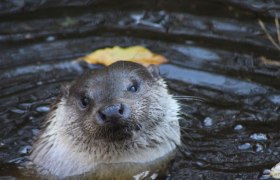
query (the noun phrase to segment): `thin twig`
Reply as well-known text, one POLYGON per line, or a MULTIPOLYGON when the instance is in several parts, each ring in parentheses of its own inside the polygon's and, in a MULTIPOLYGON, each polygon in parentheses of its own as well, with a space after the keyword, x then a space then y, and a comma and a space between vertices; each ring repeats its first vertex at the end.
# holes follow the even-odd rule
POLYGON ((278 40, 278 44, 280 44, 280 35, 279 22, 278 16, 276 13, 275 18, 275 23, 277 35, 278 40))
POLYGON ((259 19, 259 21, 258 19, 259 24, 264 32, 269 41, 279 50, 280 50, 280 46, 277 44, 269 33, 265 26, 263 22, 259 19))

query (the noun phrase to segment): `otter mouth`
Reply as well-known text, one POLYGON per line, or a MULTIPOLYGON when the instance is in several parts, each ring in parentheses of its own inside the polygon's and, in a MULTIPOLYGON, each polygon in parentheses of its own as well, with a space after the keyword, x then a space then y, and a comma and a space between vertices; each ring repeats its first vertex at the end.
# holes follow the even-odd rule
POLYGON ((117 124, 119 125, 113 124, 108 124, 105 126, 101 127, 102 130, 100 131, 103 133, 100 133, 100 138, 110 142, 115 141, 120 141, 127 140, 133 137, 133 132, 138 130, 140 129, 135 127, 137 126, 130 124, 126 123, 124 124, 117 124))

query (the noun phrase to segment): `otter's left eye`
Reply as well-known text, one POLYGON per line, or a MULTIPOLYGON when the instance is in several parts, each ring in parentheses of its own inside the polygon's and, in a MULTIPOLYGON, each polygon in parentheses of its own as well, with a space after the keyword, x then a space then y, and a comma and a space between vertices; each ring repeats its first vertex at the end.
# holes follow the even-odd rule
POLYGON ((133 92, 137 92, 138 90, 138 84, 134 83, 136 84, 134 84, 128 88, 128 91, 133 92))
POLYGON ((82 97, 80 100, 80 105, 82 108, 86 108, 89 104, 90 102, 89 98, 85 97, 82 97))

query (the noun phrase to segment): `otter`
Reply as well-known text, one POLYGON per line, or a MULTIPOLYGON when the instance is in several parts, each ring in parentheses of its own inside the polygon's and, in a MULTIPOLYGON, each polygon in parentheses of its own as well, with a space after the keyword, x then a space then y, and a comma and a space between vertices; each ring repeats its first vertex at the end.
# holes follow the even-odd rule
POLYGON ((37 167, 46 170, 51 174, 60 177, 64 177, 76 175, 91 171, 98 165, 102 164, 123 163, 148 163, 163 157, 169 153, 173 152, 181 142, 180 137, 180 129, 178 120, 179 104, 168 91, 166 83, 160 75, 158 68, 154 65, 146 67, 136 63, 124 61, 119 61, 103 69, 89 71, 71 83, 63 86, 61 95, 57 99, 57 101, 47 116, 42 132, 33 146, 30 158, 37 167))

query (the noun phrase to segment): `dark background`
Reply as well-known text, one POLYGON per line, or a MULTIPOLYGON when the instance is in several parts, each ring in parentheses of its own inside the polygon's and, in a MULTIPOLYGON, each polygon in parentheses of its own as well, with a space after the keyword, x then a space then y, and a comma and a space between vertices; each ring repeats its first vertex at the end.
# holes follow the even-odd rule
POLYGON ((178 95, 188 95, 206 98, 206 102, 182 101, 182 136, 185 146, 170 165, 169 174, 166 178, 177 179, 248 179, 267 178, 268 169, 280 161, 280 124, 279 113, 280 98, 279 83, 280 73, 279 69, 280 63, 279 50, 268 39, 258 23, 258 18, 263 21, 276 42, 277 40, 274 18, 280 16, 280 0, 176 0, 172 1, 158 0, 145 1, 141 0, 122 1, 118 0, 67 0, 63 1, 45 0, 0 0, 0 176, 9 178, 22 176, 22 171, 17 167, 25 160, 34 138, 39 132, 39 127, 45 115, 58 93, 61 83, 70 81, 88 69, 98 67, 75 61, 76 59, 89 53, 96 49, 116 45, 123 46, 142 45, 157 53, 165 55, 170 61, 167 65, 161 65, 161 72, 166 79, 172 93, 178 95))

